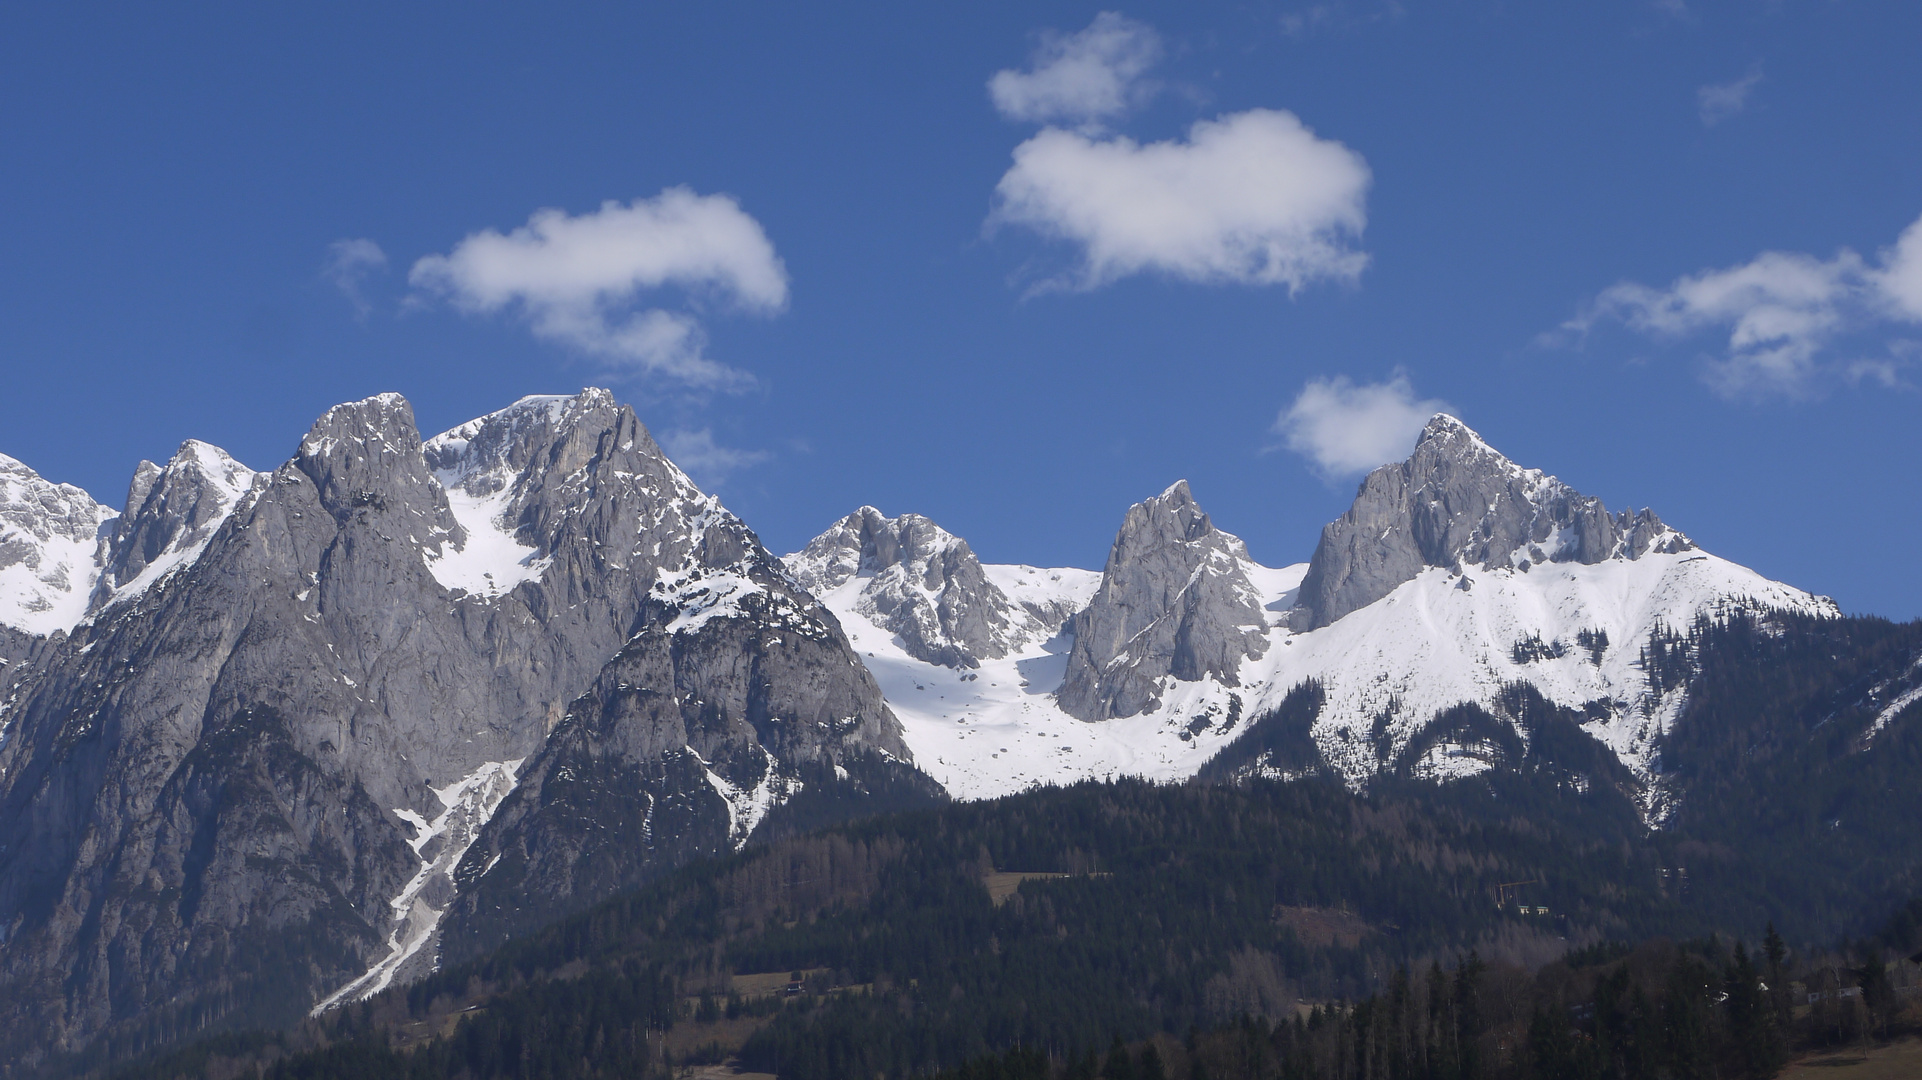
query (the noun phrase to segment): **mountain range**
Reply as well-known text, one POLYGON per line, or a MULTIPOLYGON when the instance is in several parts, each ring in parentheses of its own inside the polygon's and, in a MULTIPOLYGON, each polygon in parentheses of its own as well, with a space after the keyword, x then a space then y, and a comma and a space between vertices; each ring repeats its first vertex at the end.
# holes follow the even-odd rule
MULTIPOLYGON (((0 456, 0 1018, 0 1057, 29 1067, 67 1055, 121 1056, 209 1029, 280 1024, 423 977, 688 863, 841 820, 1094 778, 1335 781, 1349 790, 1546 769, 1572 790, 1609 792, 1646 828, 1670 829, 1731 774, 1685 720, 1730 699, 1710 681, 1720 628, 1759 627, 1781 639, 1852 624, 1832 603, 1709 554, 1647 510, 1619 512, 1504 457, 1454 417, 1433 417, 1407 460, 1374 470, 1304 563, 1270 569, 1212 522, 1182 481, 1128 509, 1102 570, 982 564, 967 543, 922 516, 860 508, 784 559, 674 465, 628 407, 594 389, 571 397, 535 397, 424 440, 405 399, 386 394, 328 410, 279 467, 260 473, 192 440, 165 464, 139 463, 120 512, 0 456)), ((1845 686, 1852 752, 1871 756, 1922 709, 1922 649, 1882 644, 1845 686)))

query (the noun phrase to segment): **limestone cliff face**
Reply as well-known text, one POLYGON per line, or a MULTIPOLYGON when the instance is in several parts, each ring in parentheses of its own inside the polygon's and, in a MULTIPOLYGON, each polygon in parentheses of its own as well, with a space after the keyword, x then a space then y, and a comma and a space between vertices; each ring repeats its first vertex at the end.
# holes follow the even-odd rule
MULTIPOLYGON (((423 443, 406 400, 388 394, 330 409, 280 468, 257 475, 206 444, 189 443, 164 467, 142 463, 119 519, 103 522, 84 619, 52 635, 9 630, 0 671, 0 1056, 20 1064, 106 1038, 124 1049, 212 1025, 280 1022, 381 963, 429 965, 459 859, 441 824, 477 775, 512 777, 499 763, 527 762, 533 795, 551 792, 549 737, 576 738, 563 718, 585 693, 619 696, 614 668, 660 650, 695 704, 693 729, 615 727, 620 758, 639 770, 667 768, 690 752, 721 762, 763 746, 766 769, 795 775, 815 761, 878 755, 900 774, 914 774, 896 722, 830 615, 787 581, 750 531, 669 462, 631 411, 602 391, 528 400, 423 443), (419 892, 398 921, 391 905, 431 858, 448 871, 447 887, 419 892)), ((638 873, 669 866, 716 835, 739 841, 736 810, 717 796, 660 832, 670 851, 638 873)), ((474 840, 509 782, 463 804, 462 844, 474 840)), ((489 885, 537 918, 551 889, 489 885)), ((490 851, 525 843, 506 821, 486 832, 490 851)), ((630 872, 572 889, 574 903, 630 872)))
POLYGON ((1209 676, 1227 686, 1239 685, 1237 672, 1243 658, 1263 656, 1268 646, 1260 595, 1247 576, 1248 552, 1240 539, 1216 529, 1182 480, 1158 496, 1130 507, 1115 538, 1095 600, 1072 620, 1074 643, 1058 699, 1064 710, 1086 721, 1131 716, 1158 705, 1166 679, 1195 681, 1209 676))
POLYGON ((1324 528, 1290 620, 1302 632, 1324 626, 1381 598, 1426 567, 1518 567, 1545 562, 1597 563, 1610 559, 1636 559, 1650 551, 1687 551, 1692 544, 1649 512, 1609 514, 1599 499, 1583 495, 1550 475, 1515 465, 1453 416, 1437 415, 1428 422, 1412 455, 1404 462, 1383 466, 1364 478, 1350 510, 1324 528))

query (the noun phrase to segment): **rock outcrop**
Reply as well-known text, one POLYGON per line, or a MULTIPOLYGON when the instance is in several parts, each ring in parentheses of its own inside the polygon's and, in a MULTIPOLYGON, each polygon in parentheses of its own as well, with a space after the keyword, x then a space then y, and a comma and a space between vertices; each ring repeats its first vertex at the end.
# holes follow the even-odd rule
POLYGON ((1241 540, 1216 528, 1194 500, 1184 480, 1159 495, 1130 508, 1112 546, 1094 602, 1072 619, 1074 642, 1057 700, 1069 714, 1088 721, 1135 715, 1159 705, 1166 680, 1195 681, 1209 677, 1227 686, 1237 686, 1241 661, 1267 652, 1267 624, 1260 593, 1247 576, 1251 561, 1241 540))
POLYGON ((1610 559, 1636 559, 1650 551, 1677 552, 1693 547, 1688 538, 1664 525, 1652 512, 1609 514, 1599 499, 1585 496, 1540 470, 1524 469, 1497 452, 1458 419, 1439 413, 1427 423, 1412 455, 1404 462, 1382 466, 1364 478, 1350 510, 1324 528, 1290 620, 1298 632, 1322 627, 1380 599, 1428 567, 1526 568, 1542 562, 1598 563, 1610 559))

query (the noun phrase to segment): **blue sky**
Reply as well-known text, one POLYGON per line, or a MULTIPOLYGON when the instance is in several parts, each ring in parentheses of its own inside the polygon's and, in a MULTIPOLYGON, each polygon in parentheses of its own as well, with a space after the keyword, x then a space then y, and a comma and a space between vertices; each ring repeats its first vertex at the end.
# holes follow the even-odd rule
POLYGON ((391 389, 407 394, 430 433, 530 394, 609 384, 779 552, 862 503, 929 514, 990 559, 1099 567, 1125 506, 1187 476, 1203 506, 1269 564, 1305 560, 1367 461, 1401 455, 1412 418, 1440 400, 1510 455, 1619 506, 1650 506, 1711 550, 1867 613, 1921 616, 1922 229, 1922 109, 1922 6, 1840 0, 1356 3, 908 5, 256 5, 8 5, 0 22, 0 451, 117 504, 135 462, 202 437, 260 469, 282 461, 327 405, 391 389))

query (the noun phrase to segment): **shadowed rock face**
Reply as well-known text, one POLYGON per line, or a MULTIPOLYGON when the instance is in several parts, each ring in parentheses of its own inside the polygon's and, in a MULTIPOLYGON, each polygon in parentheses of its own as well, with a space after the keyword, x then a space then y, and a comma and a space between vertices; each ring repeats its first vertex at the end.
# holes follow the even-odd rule
POLYGON ((1074 643, 1058 699, 1064 710, 1086 721, 1131 716, 1158 705, 1164 678, 1192 681, 1210 676, 1228 686, 1239 685, 1237 671, 1243 658, 1261 656, 1268 648, 1260 595, 1247 576, 1246 546, 1236 537, 1217 530, 1195 502, 1184 480, 1160 495, 1131 507, 1116 537, 1095 600, 1072 620, 1074 643))
POLYGON ((857 577, 867 579, 855 608, 873 624, 899 636, 906 652, 925 662, 961 669, 978 668, 980 660, 1002 658, 1028 641, 1051 635, 1070 612, 1017 604, 989 580, 966 541, 949 533, 922 515, 906 514, 890 519, 873 507, 862 507, 784 560, 789 570, 805 588, 822 595, 857 577))
POLYGON ((883 809, 932 804, 946 798, 936 783, 903 763, 910 755, 867 670, 853 662, 831 617, 753 545, 734 564, 753 588, 736 594, 726 615, 704 619, 669 601, 649 605, 642 626, 571 709, 455 873, 461 891, 443 940, 449 960, 478 955, 509 937, 634 885, 693 857, 733 851, 780 809, 839 790, 838 799, 883 809))
MULTIPOLYGON (((893 769, 912 775, 897 723, 829 614, 787 581, 750 531, 667 460, 631 411, 600 390, 569 398, 532 398, 422 444, 407 402, 389 394, 330 409, 278 470, 254 475, 214 448, 190 443, 166 466, 141 465, 124 512, 101 545, 89 616, 66 636, 0 641, 6 654, 32 654, 3 669, 0 714, 0 1060, 25 1063, 105 1037, 124 1049, 215 1025, 277 1023, 297 1014, 389 953, 393 899, 423 864, 408 841, 446 809, 442 793, 492 763, 526 759, 540 806, 554 806, 548 737, 584 692, 622 698, 602 669, 659 653, 699 722, 691 729, 610 719, 617 759, 641 771, 667 768, 690 752, 798 776, 815 762, 883 754, 893 769)), ((737 814, 702 770, 686 820, 660 828, 667 852, 639 872, 653 872, 702 847, 707 832, 735 844, 737 814)), ((492 888, 537 919, 552 891, 509 883, 492 888)), ((506 821, 488 825, 476 846, 497 852, 524 842, 506 821)), ((431 926, 441 912, 422 908, 399 931, 431 926)), ((598 899, 591 881, 565 899, 598 899)))
POLYGON ((1428 422, 1412 455, 1404 462, 1382 466, 1364 478, 1351 509, 1324 528, 1290 621, 1298 632, 1322 627, 1381 598, 1428 567, 1518 567, 1544 562, 1598 563, 1608 559, 1636 559, 1650 551, 1675 552, 1693 547, 1688 538, 1664 525, 1652 512, 1609 514, 1599 499, 1583 495, 1551 476, 1515 465, 1453 416, 1437 415, 1428 422))

